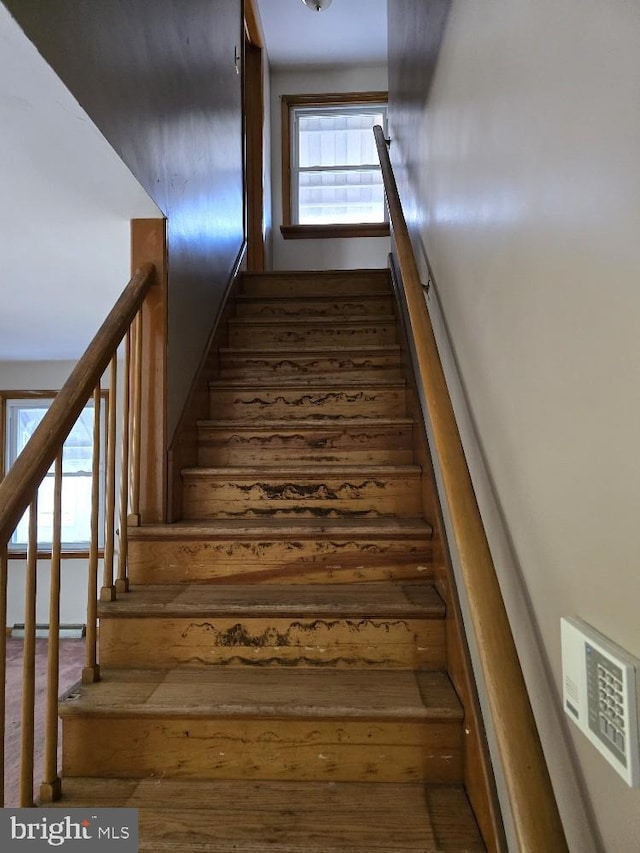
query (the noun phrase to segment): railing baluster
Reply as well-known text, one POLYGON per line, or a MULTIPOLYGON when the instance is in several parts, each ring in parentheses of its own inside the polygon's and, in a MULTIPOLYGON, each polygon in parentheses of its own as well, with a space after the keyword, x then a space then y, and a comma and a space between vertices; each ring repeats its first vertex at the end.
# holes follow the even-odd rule
POLYGON ((111 359, 107 417, 107 459, 105 505, 105 544, 103 564, 103 584, 100 594, 100 601, 111 601, 115 600, 114 571, 115 508, 116 445, 117 374, 117 354, 111 359))
MULTIPOLYGON (((6 760, 6 735, 7 617, 8 545, 15 528, 26 511, 30 510, 25 585, 22 703, 21 713, 20 776, 18 790, 10 793, 11 805, 34 806, 35 682, 37 641, 36 606, 38 561, 37 508, 38 487, 51 467, 55 465, 54 498, 54 527, 51 556, 51 597, 49 603, 48 683, 45 710, 45 764, 40 793, 41 802, 53 801, 60 796, 61 786, 57 764, 58 732, 57 713, 59 682, 60 575, 62 499, 62 447, 91 394, 94 402, 91 538, 89 553, 86 647, 82 679, 86 684, 100 679, 100 670, 97 657, 97 637, 101 436, 100 431, 100 378, 111 361, 115 362, 119 345, 126 338, 126 360, 123 397, 123 428, 119 563, 115 587, 118 591, 127 589, 127 523, 139 524, 140 482, 140 432, 142 397, 142 325, 140 314, 142 302, 154 282, 154 267, 147 263, 140 265, 36 429, 27 445, 0 482, 0 616, 4 621, 0 644, 0 750, 3 768, 6 760), (135 334, 135 366, 131 356, 135 334), (129 517, 129 500, 136 507, 129 517)), ((115 462, 116 366, 111 364, 112 373, 108 430, 107 517, 115 520, 115 462)), ((105 526, 105 547, 107 558, 105 587, 114 586, 115 531, 105 526)), ((4 807, 9 793, 2 773, 0 779, 0 806, 4 807)))
POLYGON ((140 311, 135 318, 134 331, 133 390, 132 436, 131 451, 131 469, 132 475, 131 512, 129 523, 139 527, 141 521, 139 509, 140 491, 140 437, 142 390, 142 316, 140 311))
POLYGON ((30 505, 26 572, 25 581, 25 612, 23 658, 23 683, 21 729, 20 788, 19 803, 21 807, 33 806, 34 737, 36 625, 37 560, 38 552, 37 529, 38 498, 37 491, 30 505))
MULTIPOLYGON (((1 733, 0 740, 0 756, 2 760, 2 767, 5 767, 5 734, 6 724, 5 720, 6 710, 6 668, 7 634, 4 629, 0 635, 0 729, 1 733)), ((2 621, 2 626, 6 626, 7 618, 7 592, 8 570, 8 559, 7 546, 0 544, 0 617, 2 621)), ((0 806, 5 807, 5 795, 4 772, 0 776, 0 806)))
POLYGON ((128 524, 129 478, 129 455, 131 426, 130 422, 131 366, 131 329, 126 332, 125 343, 125 354, 123 375, 122 406, 122 436, 121 459, 120 502, 118 572, 116 583, 116 592, 128 592, 127 562, 128 536, 127 530, 128 524))
POLYGON ((45 730, 44 767, 43 780, 40 787, 40 798, 42 802, 52 802, 60 797, 61 783, 58 773, 57 755, 58 737, 59 650, 60 610, 61 572, 62 483, 63 457, 62 451, 56 459, 54 465, 54 487, 52 543, 50 573, 49 626, 47 684, 45 730))
POLYGON ((101 401, 100 382, 93 392, 94 414, 93 437, 92 485, 91 526, 91 537, 89 555, 87 614, 85 661, 82 677, 83 683, 90 683, 99 680, 99 666, 97 662, 97 608, 98 586, 98 544, 100 485, 100 457, 101 447, 100 424, 100 411, 101 401))

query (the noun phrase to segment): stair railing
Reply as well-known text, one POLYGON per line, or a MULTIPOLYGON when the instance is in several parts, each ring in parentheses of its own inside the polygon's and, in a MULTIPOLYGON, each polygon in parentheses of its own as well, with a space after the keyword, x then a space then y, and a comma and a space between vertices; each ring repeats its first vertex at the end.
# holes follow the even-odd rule
MULTIPOLYGON (((25 808, 34 804, 36 617, 36 590, 37 560, 44 554, 37 544, 38 488, 53 465, 53 530, 51 548, 44 552, 50 564, 49 632, 44 733, 44 770, 39 802, 51 802, 60 797, 61 784, 58 772, 58 720, 59 654, 63 445, 87 403, 93 399, 93 443, 91 533, 89 549, 85 659, 81 681, 88 683, 99 680, 100 672, 97 656, 97 601, 115 599, 116 590, 127 590, 126 539, 127 520, 139 516, 140 472, 140 413, 142 341, 142 308, 145 297, 156 278, 153 264, 140 265, 19 456, 0 483, 0 612, 4 627, 7 619, 8 544, 25 511, 29 511, 25 596, 19 797, 19 805, 25 808), (102 379, 108 368, 104 542, 102 586, 99 590, 99 527, 102 379), (116 510, 116 429, 118 416, 122 417, 120 505, 116 510), (119 395, 117 384, 118 352, 124 346, 123 388, 119 395), (115 575, 115 540, 119 528, 120 538, 116 579, 115 575)), ((0 749, 5 768, 5 731, 7 631, 3 629, 0 635, 0 673, 3 685, 0 695, 0 749)), ((4 773, 0 779, 2 805, 5 801, 4 773)))
POLYGON ((568 847, 508 618, 467 464, 433 330, 383 130, 377 125, 374 132, 381 167, 394 249, 414 352, 415 367, 425 419, 431 424, 434 455, 440 470, 442 491, 440 498, 446 508, 462 581, 465 588, 470 626, 476 641, 478 658, 519 850, 523 853, 564 852, 568 847))

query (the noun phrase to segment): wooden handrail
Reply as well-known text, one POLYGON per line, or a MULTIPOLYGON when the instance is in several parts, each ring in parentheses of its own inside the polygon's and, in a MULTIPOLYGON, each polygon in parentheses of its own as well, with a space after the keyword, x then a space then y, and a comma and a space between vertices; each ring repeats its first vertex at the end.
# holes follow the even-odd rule
POLYGON ((134 273, 131 279, 36 429, 28 445, 9 470, 0 485, 0 544, 7 542, 30 502, 34 492, 54 461, 61 445, 83 409, 129 327, 154 279, 154 268, 152 264, 143 264, 134 273))
POLYGON ((433 433, 433 451, 439 465, 443 490, 462 579, 465 588, 470 622, 475 638, 493 728, 508 796, 516 836, 521 853, 564 853, 568 848, 522 671, 466 460, 422 288, 415 258, 382 127, 376 126, 374 131, 382 172, 397 262, 403 283, 418 372, 433 433))

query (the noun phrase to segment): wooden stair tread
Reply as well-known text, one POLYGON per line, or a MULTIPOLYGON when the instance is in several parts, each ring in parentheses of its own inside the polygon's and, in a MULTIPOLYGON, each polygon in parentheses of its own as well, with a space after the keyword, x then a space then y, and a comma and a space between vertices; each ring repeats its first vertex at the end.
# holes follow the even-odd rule
POLYGON ((240 584, 204 588, 198 584, 152 585, 132 586, 127 594, 112 602, 104 602, 99 605, 99 617, 115 616, 119 617, 151 615, 199 617, 245 617, 250 616, 331 618, 335 617, 402 618, 436 619, 444 616, 444 603, 433 586, 429 584, 406 584, 381 582, 343 585, 331 584, 258 586, 254 584, 240 584))
POLYGON ((108 669, 101 671, 101 680, 95 684, 76 685, 60 700, 59 711, 62 719, 83 716, 205 718, 283 719, 409 721, 460 721, 463 715, 460 703, 447 676, 443 672, 392 670, 317 670, 274 668, 231 668, 223 666, 198 669, 185 666, 168 670, 108 669))
POLYGON ((264 853, 267 849, 275 853, 455 853, 483 853, 485 849, 463 788, 457 785, 429 785, 410 783, 301 782, 155 779, 121 779, 65 778, 62 799, 52 806, 64 808, 100 806, 139 809, 140 851, 178 851, 185 853, 264 853))
POLYGON ((237 536, 241 538, 269 537, 298 538, 325 536, 329 538, 354 537, 400 537, 406 539, 431 540, 434 530, 429 523, 421 519, 397 517, 384 517, 379 519, 317 519, 313 518, 297 519, 270 519, 240 520, 228 519, 184 520, 169 524, 149 524, 128 528, 128 538, 141 540, 191 537, 211 539, 217 537, 237 536))

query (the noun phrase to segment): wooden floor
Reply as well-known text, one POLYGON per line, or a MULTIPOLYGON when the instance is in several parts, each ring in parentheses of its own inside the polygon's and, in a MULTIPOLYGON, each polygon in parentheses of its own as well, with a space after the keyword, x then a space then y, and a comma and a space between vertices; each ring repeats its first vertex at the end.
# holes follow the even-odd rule
MULTIPOLYGON (((15 637, 8 637, 7 642, 5 741, 4 783, 5 787, 5 806, 18 806, 19 800, 21 715, 23 640, 15 637)), ((83 639, 61 639, 60 644, 59 686, 61 694, 71 688, 80 678, 84 663, 85 645, 83 639)), ((39 638, 36 642, 35 731, 42 734, 46 691, 47 658, 48 648, 47 639, 39 638)), ((34 751, 34 786, 37 791, 42 780, 43 756, 44 745, 41 737, 37 733, 34 751)))
POLYGON ((100 681, 72 688, 59 702, 64 736, 61 806, 133 806, 140 809, 141 850, 211 853, 430 853, 486 850, 464 786, 466 762, 465 710, 448 672, 452 638, 442 586, 431 474, 418 438, 388 271, 342 273, 245 275, 225 339, 212 356, 207 416, 193 424, 194 458, 182 471, 182 521, 169 525, 146 525, 128 530, 130 592, 100 606, 100 681))

